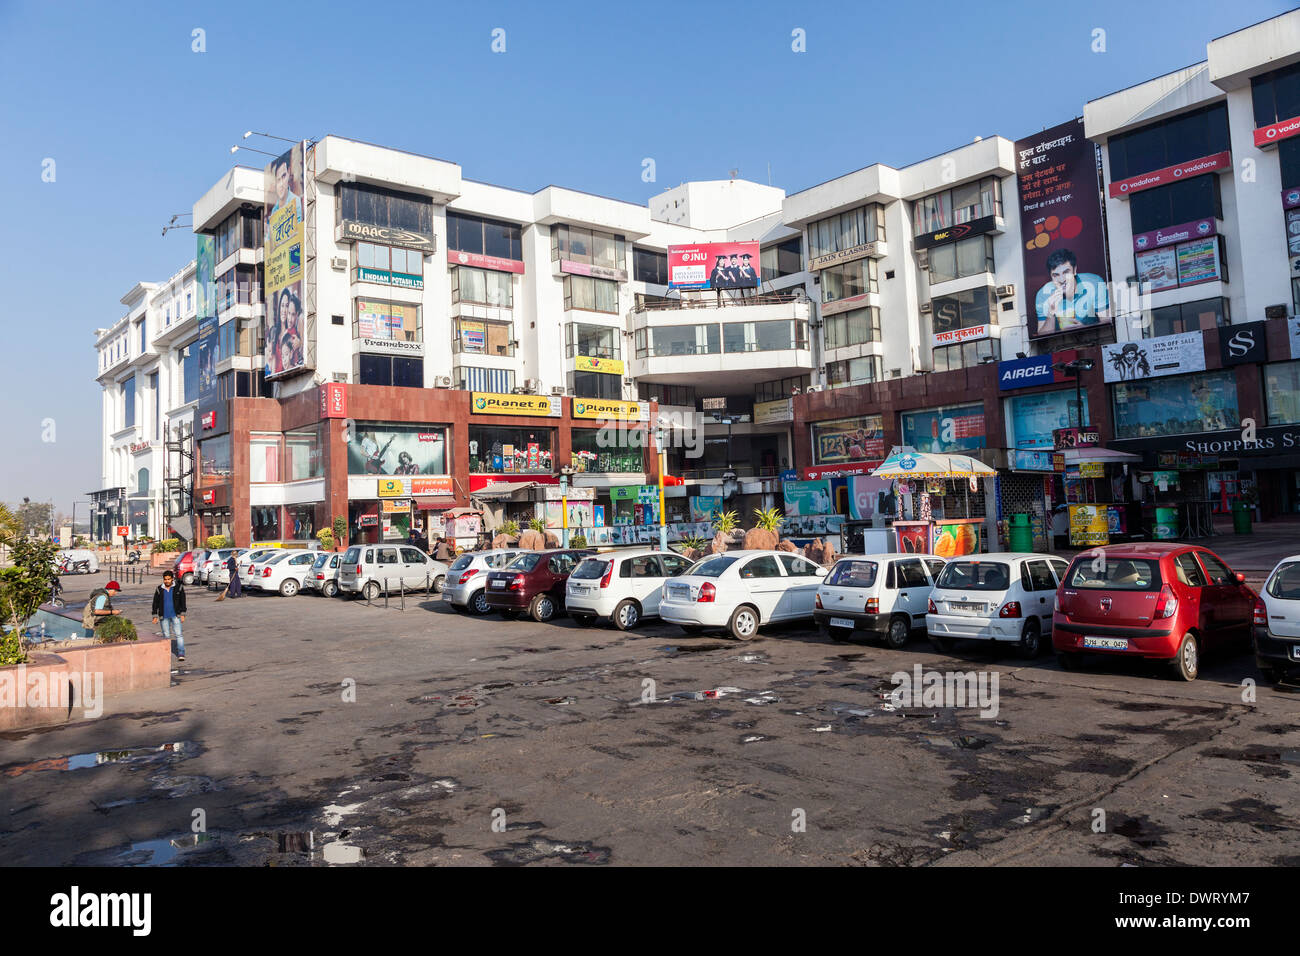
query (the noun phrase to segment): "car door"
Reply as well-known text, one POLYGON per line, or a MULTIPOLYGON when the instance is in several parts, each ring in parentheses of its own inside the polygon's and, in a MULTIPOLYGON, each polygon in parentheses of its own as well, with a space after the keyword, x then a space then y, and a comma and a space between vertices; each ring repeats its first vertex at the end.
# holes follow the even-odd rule
POLYGON ((403 565, 403 575, 406 588, 411 589, 423 589, 431 585, 431 578, 428 560, 424 554, 414 547, 401 547, 401 554, 403 565))
POLYGON ((293 556, 287 562, 286 574, 291 575, 297 582, 301 586, 315 559, 315 555, 309 552, 293 556))
POLYGON ((399 550, 394 546, 383 546, 375 549, 376 553, 376 562, 373 573, 381 588, 388 590, 397 590, 403 579, 403 568, 399 550))
POLYGON ((542 577, 538 584, 537 592, 549 592, 559 604, 563 604, 566 592, 567 576, 572 569, 573 563, 571 556, 562 552, 553 555, 539 567, 538 572, 542 577))
POLYGON ((1212 617, 1213 635, 1206 635, 1215 644, 1224 644, 1240 638, 1252 621, 1253 601, 1250 590, 1236 580, 1236 574, 1215 555, 1207 551, 1196 551, 1196 555, 1206 573, 1208 584, 1204 592, 1205 603, 1213 604, 1212 617))
POLYGON ((817 590, 821 582, 818 565, 798 555, 784 553, 778 556, 788 579, 781 606, 785 617, 812 617, 817 590))
POLYGON ((751 603, 758 608, 761 621, 779 620, 783 615, 779 604, 788 582, 780 567, 775 555, 763 555, 748 560, 738 571, 739 579, 749 597, 751 603))
POLYGON ((1051 634, 1055 595, 1057 580, 1046 558, 1024 561, 1025 573, 1022 577, 1022 581, 1027 577, 1028 590, 1026 601, 1027 607, 1021 612, 1027 617, 1031 615, 1036 616, 1040 623, 1040 634, 1051 634))
POLYGON ((658 594, 662 586, 664 576, 659 557, 655 555, 641 555, 623 560, 620 570, 626 568, 628 577, 625 583, 628 587, 629 595, 639 602, 644 613, 657 613, 658 594))
POLYGON ((930 582, 921 560, 916 558, 895 560, 893 564, 895 592, 894 610, 908 614, 911 628, 923 627, 928 606, 930 582))
POLYGON ((643 604, 643 614, 657 614, 663 591, 664 582, 669 578, 676 577, 682 574, 692 566, 692 562, 685 558, 675 554, 673 555, 659 555, 659 561, 664 575, 658 582, 659 586, 651 594, 643 604))
MULTIPOLYGON (((1213 610, 1206 598, 1208 579, 1192 551, 1188 551, 1177 555, 1173 559, 1173 566, 1178 587, 1175 592, 1178 599, 1184 605, 1179 616, 1185 621, 1195 621, 1199 634, 1211 635, 1214 629, 1213 610)), ((1207 637, 1212 641, 1214 637, 1207 637)))

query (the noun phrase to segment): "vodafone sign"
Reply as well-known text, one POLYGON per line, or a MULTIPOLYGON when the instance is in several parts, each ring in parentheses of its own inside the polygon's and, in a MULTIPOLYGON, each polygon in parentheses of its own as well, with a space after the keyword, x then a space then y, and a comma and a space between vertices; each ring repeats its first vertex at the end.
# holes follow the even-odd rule
POLYGON ((1230 152, 1224 151, 1213 155, 1142 174, 1128 179, 1112 182, 1109 186, 1109 195, 1113 198, 1121 198, 1135 192, 1170 184, 1182 178, 1188 178, 1227 169, 1231 166, 1230 152))
POLYGON ((1280 140, 1300 134, 1300 116, 1298 116, 1254 130, 1254 142, 1257 147, 1264 147, 1275 143, 1280 140))

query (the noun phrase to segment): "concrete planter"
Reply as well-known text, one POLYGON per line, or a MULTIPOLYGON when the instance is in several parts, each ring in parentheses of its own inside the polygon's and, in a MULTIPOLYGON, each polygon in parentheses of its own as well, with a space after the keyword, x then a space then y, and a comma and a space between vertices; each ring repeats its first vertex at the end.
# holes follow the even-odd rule
POLYGON ((170 686, 171 647, 169 639, 150 635, 129 643, 95 644, 60 649, 58 653, 38 652, 31 654, 28 663, 0 668, 0 732, 92 718, 107 698, 124 693, 170 686), (85 686, 88 674, 91 686, 85 686))
POLYGON ((161 552, 152 554, 149 562, 151 567, 155 568, 164 567, 170 567, 174 564, 179 553, 167 552, 161 552))

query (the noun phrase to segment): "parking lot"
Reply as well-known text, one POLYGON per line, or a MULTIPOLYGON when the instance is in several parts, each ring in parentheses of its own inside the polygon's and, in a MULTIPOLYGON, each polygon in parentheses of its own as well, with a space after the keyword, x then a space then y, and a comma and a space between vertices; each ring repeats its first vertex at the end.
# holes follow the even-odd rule
MULTIPOLYGON (((828 642, 809 626, 786 626, 742 644, 716 633, 687 638, 676 627, 650 622, 635 631, 458 615, 434 595, 407 596, 405 610, 306 594, 291 598, 255 594, 222 602, 198 586, 188 589, 187 662, 176 666, 172 688, 109 700, 103 718, 10 736, 3 744, 3 860, 9 864, 466 864, 877 864, 1284 865, 1298 862, 1293 774, 1300 763, 1299 696, 1263 682, 1250 655, 1205 659, 1201 679, 1188 685, 1137 663, 1096 661, 1067 674, 1047 654, 1035 661, 961 642, 948 656, 917 639, 902 650, 828 642), (997 714, 940 706, 892 706, 893 673, 976 671, 998 678, 997 714)), ((127 585, 116 604, 145 631, 154 581, 127 585)), ((70 602, 81 601, 102 576, 64 579, 70 602)))

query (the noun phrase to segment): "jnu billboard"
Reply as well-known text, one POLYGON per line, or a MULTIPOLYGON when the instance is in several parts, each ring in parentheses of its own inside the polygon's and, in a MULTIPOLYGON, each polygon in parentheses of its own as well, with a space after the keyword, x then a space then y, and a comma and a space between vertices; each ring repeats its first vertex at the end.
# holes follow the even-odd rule
POLYGON ((265 329, 265 374, 269 379, 299 372, 305 368, 305 311, 303 305, 303 257, 304 213, 303 209, 304 153, 302 144, 297 144, 268 164, 265 170, 264 247, 265 329))
POLYGON ((729 243, 704 243, 688 245, 669 245, 668 252, 669 289, 702 290, 715 290, 757 288, 760 283, 760 244, 756 242, 733 242, 729 243))
POLYGON ((1033 296, 1033 308, 1029 317, 1029 334, 1034 338, 1112 322, 1113 316, 1107 283, 1108 273, 1102 227, 1095 146, 1084 136, 1082 119, 1075 119, 1015 143, 1022 238, 1025 242, 1023 257, 1027 293, 1033 296))

